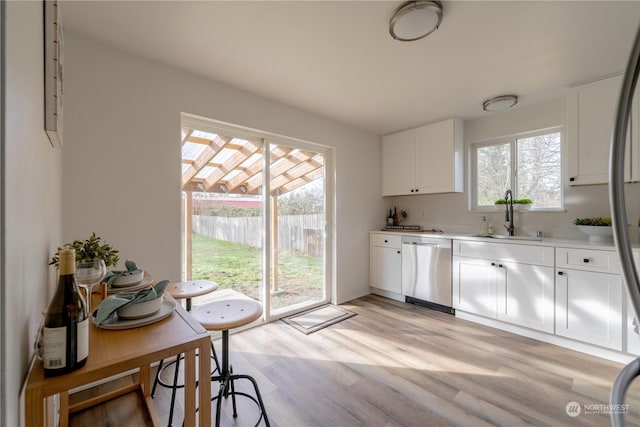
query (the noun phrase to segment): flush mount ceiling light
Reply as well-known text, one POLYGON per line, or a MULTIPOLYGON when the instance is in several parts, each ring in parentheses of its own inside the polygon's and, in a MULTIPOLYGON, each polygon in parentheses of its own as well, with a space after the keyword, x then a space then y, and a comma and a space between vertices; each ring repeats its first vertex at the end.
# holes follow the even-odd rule
POLYGON ((442 6, 440 1, 406 1, 399 6, 394 12, 389 23, 389 30, 390 34, 395 40, 404 41, 414 41, 425 37, 435 31, 439 26, 442 20, 442 6))
POLYGON ((488 112, 492 112, 503 111, 513 107, 518 103, 518 97, 515 95, 504 95, 491 98, 483 102, 483 110, 488 112))

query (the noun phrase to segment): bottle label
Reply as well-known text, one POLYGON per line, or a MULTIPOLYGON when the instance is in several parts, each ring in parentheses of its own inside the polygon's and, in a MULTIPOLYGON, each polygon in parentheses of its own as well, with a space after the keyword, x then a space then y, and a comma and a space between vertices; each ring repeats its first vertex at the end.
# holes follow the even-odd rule
POLYGON ((66 327, 51 328, 43 327, 43 364, 45 369, 60 369, 66 367, 66 340, 67 338, 66 327))
POLYGON ((77 361, 80 362, 88 357, 89 349, 89 321, 87 317, 86 319, 78 323, 77 324, 77 361))

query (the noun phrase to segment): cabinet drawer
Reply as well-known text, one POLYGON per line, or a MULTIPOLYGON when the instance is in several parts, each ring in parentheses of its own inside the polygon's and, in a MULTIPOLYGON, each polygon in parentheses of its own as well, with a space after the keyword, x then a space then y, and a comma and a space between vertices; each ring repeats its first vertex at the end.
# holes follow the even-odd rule
POLYGON ((617 274, 621 273, 621 268, 619 258, 616 251, 611 251, 595 250, 583 249, 556 248, 556 266, 559 268, 571 268, 583 270, 617 274))
POLYGON ((461 256, 510 262, 547 266, 554 266, 554 248, 543 246, 532 246, 520 244, 491 243, 474 241, 454 240, 453 254, 461 256))
POLYGON ((380 246, 385 247, 396 248, 401 249, 401 243, 402 235, 376 234, 370 234, 370 242, 372 246, 380 246))

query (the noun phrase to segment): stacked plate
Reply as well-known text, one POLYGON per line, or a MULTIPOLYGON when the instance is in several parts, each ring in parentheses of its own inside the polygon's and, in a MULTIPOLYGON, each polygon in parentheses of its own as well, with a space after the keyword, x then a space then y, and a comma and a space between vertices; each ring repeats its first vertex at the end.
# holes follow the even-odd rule
POLYGON ((107 288, 107 294, 113 294, 125 291, 136 291, 144 288, 150 285, 154 281, 150 278, 144 276, 144 270, 139 270, 133 273, 115 277, 107 288))

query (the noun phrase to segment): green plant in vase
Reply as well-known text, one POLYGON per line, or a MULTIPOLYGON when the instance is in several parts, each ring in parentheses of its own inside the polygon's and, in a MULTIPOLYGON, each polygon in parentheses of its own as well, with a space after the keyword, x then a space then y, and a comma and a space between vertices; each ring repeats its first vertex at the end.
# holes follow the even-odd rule
POLYGON ((97 236, 94 231, 89 238, 83 241, 75 240, 71 243, 65 243, 62 247, 58 247, 56 253, 48 264, 58 267, 59 259, 57 252, 64 249, 75 249, 76 253, 76 262, 86 262, 97 259, 103 260, 107 268, 108 267, 115 267, 119 260, 119 251, 114 249, 110 244, 103 242, 101 237, 97 236))
POLYGON ((59 267, 59 252, 64 249, 74 249, 76 266, 75 275, 78 285, 85 290, 85 297, 87 308, 90 312, 91 299, 90 296, 97 285, 105 278, 107 271, 107 267, 115 267, 119 260, 119 251, 114 249, 111 245, 105 242, 93 232, 89 238, 83 241, 77 239, 71 243, 65 243, 63 247, 59 247, 56 254, 52 258, 49 264, 59 267))

